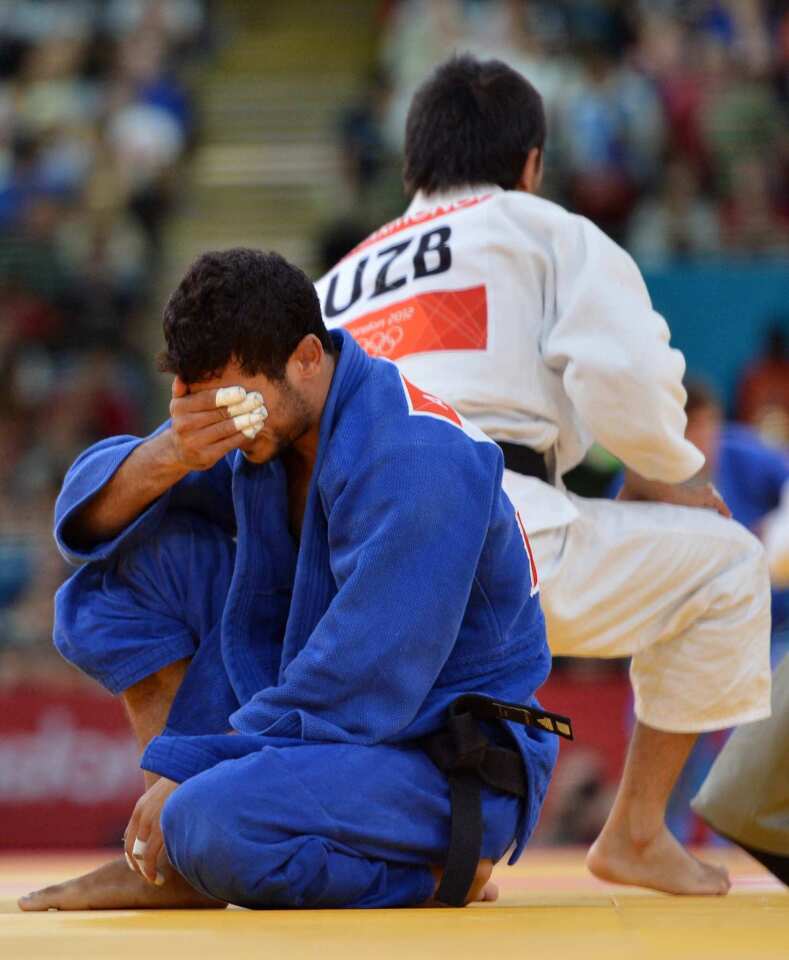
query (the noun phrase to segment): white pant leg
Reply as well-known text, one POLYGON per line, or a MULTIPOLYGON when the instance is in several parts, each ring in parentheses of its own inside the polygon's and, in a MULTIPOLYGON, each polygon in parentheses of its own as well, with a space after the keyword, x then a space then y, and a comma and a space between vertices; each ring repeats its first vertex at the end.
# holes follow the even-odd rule
POLYGON ((541 583, 541 597, 547 623, 549 644, 554 655, 602 657, 632 656, 631 671, 637 718, 651 727, 672 732, 700 732, 728 727, 770 715, 770 596, 765 554, 760 542, 740 525, 706 510, 651 503, 629 503, 571 497, 580 516, 567 526, 530 535, 541 583))

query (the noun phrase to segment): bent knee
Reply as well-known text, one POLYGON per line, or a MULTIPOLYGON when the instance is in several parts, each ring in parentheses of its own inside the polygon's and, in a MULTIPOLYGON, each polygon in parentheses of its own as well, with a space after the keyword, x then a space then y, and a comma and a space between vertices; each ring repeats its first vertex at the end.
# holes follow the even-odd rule
POLYGON ((219 832, 213 824, 209 825, 207 801, 203 790, 194 787, 201 778, 198 776, 181 784, 165 803, 161 815, 161 827, 166 851, 171 864, 194 888, 207 895, 230 902, 230 898, 224 896, 223 884, 216 881, 228 869, 224 859, 231 854, 218 842, 219 832))
POLYGON ((762 543, 754 534, 739 522, 718 516, 709 516, 706 531, 700 533, 704 549, 708 556, 713 568, 717 570, 717 575, 727 581, 729 587, 734 587, 733 592, 761 592, 766 598, 769 594, 769 575, 766 552, 762 543), (740 590, 735 589, 739 583, 740 590))
POLYGON ((184 783, 168 798, 161 815, 162 831, 168 856, 174 868, 196 889, 218 900, 251 908, 271 907, 278 908, 310 906, 321 901, 329 881, 328 852, 321 838, 293 836, 286 840, 266 836, 263 824, 265 817, 255 816, 254 829, 250 831, 242 812, 234 809, 226 797, 220 798, 198 776, 184 783))

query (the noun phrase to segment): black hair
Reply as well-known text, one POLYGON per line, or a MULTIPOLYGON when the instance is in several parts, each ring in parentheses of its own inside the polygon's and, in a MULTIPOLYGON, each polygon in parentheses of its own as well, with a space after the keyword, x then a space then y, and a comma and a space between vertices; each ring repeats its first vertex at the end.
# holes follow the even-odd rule
POLYGON ((334 352, 334 345, 325 326, 314 285, 303 272, 276 253, 244 248, 207 252, 194 261, 170 298, 164 310, 163 325, 166 347, 158 357, 160 370, 176 374, 188 384, 220 375, 231 359, 235 359, 246 374, 253 375, 261 373, 272 379, 283 379, 287 361, 300 341, 309 334, 315 334, 328 354, 334 352))
POLYGON ((429 194, 471 184, 490 183, 512 190, 520 178, 530 150, 544 147, 546 132, 545 114, 541 94, 519 73, 499 60, 480 61, 470 55, 455 56, 439 66, 414 95, 406 122, 404 181, 409 196, 419 190, 429 194))

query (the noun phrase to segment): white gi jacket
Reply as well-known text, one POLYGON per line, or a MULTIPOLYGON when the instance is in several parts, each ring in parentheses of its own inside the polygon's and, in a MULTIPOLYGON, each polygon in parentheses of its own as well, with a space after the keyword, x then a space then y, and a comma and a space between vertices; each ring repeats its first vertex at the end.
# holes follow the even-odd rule
POLYGON ((704 456, 685 439, 684 357, 669 346, 669 327, 653 309, 644 283, 631 257, 589 221, 535 195, 484 185, 439 195, 417 195, 403 217, 376 231, 316 284, 328 327, 346 327, 371 354, 395 360, 409 378, 449 403, 494 438, 526 445, 546 454, 556 486, 506 471, 504 486, 521 511, 529 533, 565 525, 578 515, 575 507, 563 491, 561 476, 581 461, 594 439, 644 477, 674 483, 688 479, 703 466, 704 456))

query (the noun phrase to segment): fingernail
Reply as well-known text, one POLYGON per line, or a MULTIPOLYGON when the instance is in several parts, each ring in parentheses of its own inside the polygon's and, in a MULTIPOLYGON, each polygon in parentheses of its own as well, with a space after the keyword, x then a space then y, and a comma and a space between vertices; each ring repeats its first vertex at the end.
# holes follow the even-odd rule
POLYGON ((259 433, 259 429, 255 427, 249 427, 241 431, 248 439, 254 439, 257 435, 259 433))
POLYGON ((143 856, 145 852, 147 845, 147 841, 140 840, 139 838, 135 838, 132 851, 132 856, 136 858, 143 856))
POLYGON ((164 885, 165 881, 164 875, 161 871, 157 871, 155 881, 155 885, 160 886, 164 885))

